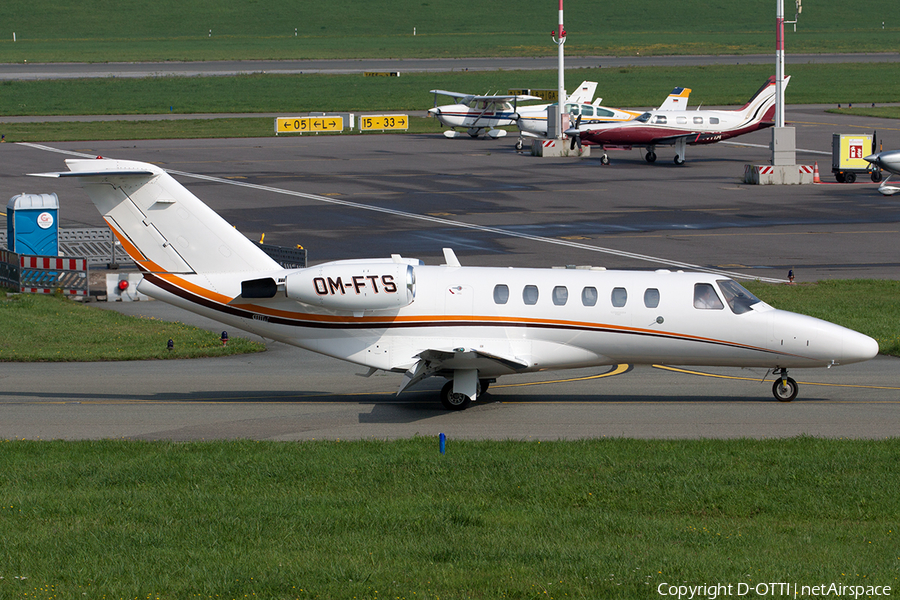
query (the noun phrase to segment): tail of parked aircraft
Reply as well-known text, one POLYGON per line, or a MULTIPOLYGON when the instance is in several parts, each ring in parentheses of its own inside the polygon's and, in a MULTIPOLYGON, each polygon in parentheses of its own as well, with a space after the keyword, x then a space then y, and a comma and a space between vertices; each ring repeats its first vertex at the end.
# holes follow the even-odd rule
POLYGON ((590 104, 592 101, 595 94, 598 83, 597 82, 583 81, 579 87, 567 98, 567 103, 579 103, 590 104))
MULTIPOLYGON (((738 110, 744 117, 752 122, 764 122, 773 120, 775 111, 776 91, 776 76, 770 76, 745 105, 738 110)), ((784 87, 786 88, 790 79, 790 75, 784 78, 784 87)))
POLYGON ((662 111, 681 110, 685 110, 687 107, 690 94, 692 90, 689 88, 675 87, 672 92, 660 106, 658 110, 662 111))
POLYGON ((280 270, 281 266, 162 169, 146 163, 111 159, 79 160, 65 160, 70 172, 37 174, 43 176, 77 178, 125 250, 144 272, 181 274, 238 273, 280 270))

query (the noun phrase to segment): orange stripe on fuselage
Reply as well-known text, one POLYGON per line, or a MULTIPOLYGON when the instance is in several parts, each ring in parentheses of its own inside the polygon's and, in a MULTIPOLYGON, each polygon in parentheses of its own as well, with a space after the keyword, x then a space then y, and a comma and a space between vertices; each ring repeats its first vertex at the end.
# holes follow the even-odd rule
MULTIPOLYGON (((624 333, 650 335, 666 338, 727 345, 757 351, 770 352, 769 349, 709 337, 616 325, 580 321, 518 317, 463 315, 428 315, 355 317, 339 315, 327 315, 275 309, 254 304, 242 304, 239 308, 250 313, 303 322, 353 326, 357 326, 369 324, 373 327, 389 327, 393 324, 400 325, 417 325, 452 326, 457 323, 463 326, 475 326, 493 324, 513 326, 556 327, 611 331, 624 333)), ((217 293, 185 280, 183 277, 169 273, 156 273, 155 275, 190 294, 226 306, 233 298, 217 293)))

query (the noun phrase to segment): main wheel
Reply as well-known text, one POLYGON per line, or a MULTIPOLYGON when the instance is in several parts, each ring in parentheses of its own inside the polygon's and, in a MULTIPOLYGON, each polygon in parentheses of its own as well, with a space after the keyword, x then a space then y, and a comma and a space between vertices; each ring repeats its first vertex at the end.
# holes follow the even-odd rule
POLYGON ((491 382, 491 380, 487 379, 479 379, 478 396, 487 392, 491 382))
POLYGON ((677 165, 682 165, 685 163, 685 159, 676 155, 674 159, 674 163, 677 165))
POLYGON ((451 410, 462 410, 468 407, 472 400, 466 394, 457 394, 453 392, 453 381, 451 380, 444 385, 441 391, 441 402, 446 409, 451 410))
POLYGON ((853 184, 856 180, 856 174, 851 172, 845 173, 843 182, 853 184))
POLYGON ((605 154, 601 156, 600 161, 602 165, 608 165, 610 164, 610 160, 608 156, 608 155, 605 154))
POLYGON ((656 161, 657 157, 656 153, 652 151, 648 151, 645 155, 645 158, 646 162, 650 163, 654 163, 656 161))
POLYGON ((776 399, 782 402, 790 402, 798 395, 798 386, 795 380, 789 377, 783 379, 779 377, 775 382, 773 386, 773 393, 776 399))

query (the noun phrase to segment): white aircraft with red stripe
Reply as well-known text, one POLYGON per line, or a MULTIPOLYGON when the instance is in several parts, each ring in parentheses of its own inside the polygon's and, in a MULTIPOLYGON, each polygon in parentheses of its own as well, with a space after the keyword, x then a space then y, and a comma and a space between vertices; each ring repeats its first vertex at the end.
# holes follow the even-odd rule
MULTIPOLYGON (((570 138, 572 148, 581 144, 602 146, 606 149, 617 148, 629 149, 637 147, 646 149, 645 160, 650 163, 656 162, 656 146, 674 145, 676 153, 674 162, 679 165, 685 162, 686 145, 711 144, 771 126, 775 111, 776 80, 772 75, 759 89, 744 106, 736 110, 704 110, 648 111, 631 121, 596 125, 578 123, 564 133, 570 138)), ((784 77, 784 87, 788 84, 790 77, 784 77)), ((603 163, 609 162, 605 154, 603 163)))
POLYGON ((405 257, 339 260, 300 269, 284 269, 157 165, 123 160, 66 160, 69 171, 38 175, 78 179, 144 277, 139 292, 272 339, 367 367, 370 375, 378 371, 398 372, 400 392, 431 376, 447 378, 440 397, 448 409, 464 409, 501 376, 545 370, 623 364, 653 364, 761 367, 778 373, 772 389, 778 400, 789 401, 797 394, 797 383, 786 374, 789 368, 826 367, 868 360, 878 353, 876 340, 835 324, 773 308, 724 275, 704 272, 638 271, 590 269, 463 267, 451 249, 444 249, 444 264, 430 265, 405 257))

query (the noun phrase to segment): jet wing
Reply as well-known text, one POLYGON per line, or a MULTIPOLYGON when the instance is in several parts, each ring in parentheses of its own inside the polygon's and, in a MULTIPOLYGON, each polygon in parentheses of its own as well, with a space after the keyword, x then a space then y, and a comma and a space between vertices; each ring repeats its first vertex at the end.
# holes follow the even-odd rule
POLYGON ((404 373, 404 378, 397 393, 399 394, 407 388, 428 377, 449 371, 472 369, 476 370, 483 369, 489 364, 494 371, 498 364, 513 373, 527 369, 529 365, 520 359, 512 357, 504 357, 478 350, 458 348, 451 350, 429 349, 421 352, 417 355, 418 361, 404 373))

